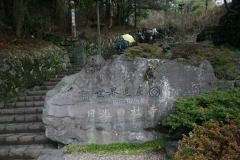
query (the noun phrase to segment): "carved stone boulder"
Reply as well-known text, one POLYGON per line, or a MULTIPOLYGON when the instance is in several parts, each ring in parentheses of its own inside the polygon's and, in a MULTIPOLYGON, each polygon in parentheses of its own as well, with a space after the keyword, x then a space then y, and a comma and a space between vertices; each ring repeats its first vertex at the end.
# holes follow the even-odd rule
POLYGON ((127 57, 123 55, 116 55, 110 60, 106 61, 100 56, 92 56, 87 59, 87 65, 79 73, 69 76, 64 77, 61 82, 58 83, 54 89, 49 91, 46 96, 43 113, 43 120, 46 126, 46 135, 51 139, 66 144, 72 143, 76 146, 93 143, 98 144, 106 144, 118 142, 142 142, 160 138, 161 134, 151 131, 147 131, 147 128, 153 128, 171 113, 173 112, 173 102, 178 97, 184 97, 197 95, 206 90, 210 90, 216 87, 217 81, 212 68, 209 62, 205 61, 198 67, 191 66, 174 61, 155 59, 136 58, 130 62, 127 57))

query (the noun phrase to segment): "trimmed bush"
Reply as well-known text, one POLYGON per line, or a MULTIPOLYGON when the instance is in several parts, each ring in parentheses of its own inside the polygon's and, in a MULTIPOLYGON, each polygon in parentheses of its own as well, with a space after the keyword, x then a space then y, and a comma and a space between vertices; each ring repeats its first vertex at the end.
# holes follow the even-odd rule
POLYGON ((219 90, 214 90, 211 92, 206 92, 198 96, 194 97, 182 98, 178 98, 174 103, 173 107, 175 108, 175 112, 171 114, 166 118, 163 121, 163 125, 173 127, 171 128, 176 129, 180 127, 185 127, 192 131, 193 127, 194 124, 201 125, 202 125, 207 121, 208 121, 212 119, 217 122, 224 121, 227 115, 230 119, 233 119, 237 117, 238 113, 240 113, 240 88, 237 89, 219 90))
POLYGON ((138 43, 138 46, 135 46, 127 48, 124 52, 124 54, 128 56, 133 58, 137 57, 150 58, 160 58, 158 59, 164 58, 164 54, 162 48, 155 44, 151 45, 146 43, 138 43))
POLYGON ((193 131, 189 133, 189 136, 183 135, 183 139, 179 143, 179 148, 174 157, 175 160, 232 160, 240 160, 240 113, 237 118, 233 120, 228 120, 230 119, 225 120, 225 125, 223 122, 217 123, 215 121, 211 120, 205 124, 205 126, 194 125, 193 131))

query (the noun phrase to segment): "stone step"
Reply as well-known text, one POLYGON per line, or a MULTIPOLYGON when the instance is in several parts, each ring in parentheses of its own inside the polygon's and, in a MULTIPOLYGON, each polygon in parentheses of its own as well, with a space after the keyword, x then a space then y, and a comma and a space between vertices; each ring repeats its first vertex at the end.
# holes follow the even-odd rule
POLYGON ((82 69, 83 67, 77 64, 72 64, 72 67, 70 69, 74 68, 74 69, 78 68, 82 69))
POLYGON ((29 96, 37 96, 44 95, 45 96, 48 91, 49 90, 45 90, 33 91, 28 90, 27 92, 26 90, 26 94, 29 96))
POLYGON ((61 81, 62 78, 51 78, 51 79, 47 81, 51 82, 57 82, 61 81))
POLYGON ((55 143, 51 144, 41 144, 35 145, 37 144, 27 145, 9 145, 7 146, 3 145, 1 146, 0 144, 0 160, 32 160, 37 158, 42 154, 48 152, 53 152, 56 150, 57 146, 57 144, 55 143))
POLYGON ((78 73, 82 70, 75 70, 71 71, 68 71, 60 73, 62 74, 56 75, 56 77, 60 78, 64 78, 62 77, 72 75, 78 73))
POLYGON ((31 101, 23 102, 25 101, 21 102, 18 102, 6 103, 5 107, 7 108, 11 108, 26 107, 43 107, 44 105, 44 100, 40 101, 31 101))
MULTIPOLYGON (((80 66, 79 68, 75 67, 77 68, 69 68, 69 69, 64 72, 66 72, 70 73, 76 71, 81 70, 80 66)), ((65 73, 63 72, 65 71, 61 72, 61 73, 65 73)))
POLYGON ((79 73, 81 71, 74 71, 76 72, 67 73, 59 75, 56 75, 55 78, 61 78, 61 79, 65 77, 65 76, 69 76, 75 74, 75 73, 79 73))
POLYGON ((81 70, 77 71, 76 71, 72 74, 75 74, 81 72, 81 70))
POLYGON ((43 84, 41 85, 48 86, 56 86, 58 83, 58 81, 54 82, 43 82, 43 84))
POLYGON ((80 71, 85 67, 75 66, 74 66, 74 70, 76 71, 80 71))
POLYGON ((41 132, 37 133, 17 133, 1 134, 0 137, 0 144, 3 145, 22 145, 39 144, 48 144, 53 142, 53 141, 47 138, 45 134, 45 132, 41 132))
POLYGON ((78 73, 82 70, 78 71, 75 71, 74 74, 78 73))
POLYGON ((38 96, 21 96, 17 98, 17 101, 44 101, 45 99, 45 95, 40 95, 38 96))
POLYGON ((36 159, 39 160, 65 160, 64 155, 64 150, 60 149, 54 149, 56 150, 52 150, 46 151, 46 150, 36 159))
MULTIPOLYGON (((66 76, 67 75, 71 75, 69 74, 66 73, 66 74, 57 75, 54 77, 58 78, 62 78, 66 76)), ((72 74, 74 74, 73 72, 72 74)))
POLYGON ((42 114, 25 114, 23 115, 6 115, 0 116, 0 124, 15 123, 27 123, 38 122, 42 122, 42 114))
POLYGON ((51 90, 56 86, 35 86, 33 89, 34 91, 45 90, 51 90))
POLYGON ((77 73, 81 71, 82 67, 76 66, 78 65, 73 65, 73 67, 59 74, 45 82, 43 82, 40 86, 36 86, 19 95, 18 97, 11 100, 5 105, 5 109, 0 109, 0 160, 36 160, 38 156, 42 155, 46 153, 58 152, 57 147, 57 142, 54 142, 45 136, 45 125, 42 121, 42 114, 44 103, 46 93, 51 90, 61 81, 63 77, 77 73))
POLYGON ((28 107, 26 108, 14 108, 4 109, 0 109, 0 116, 5 115, 15 115, 30 114, 42 114, 43 108, 44 107, 28 107))
POLYGON ((63 74, 68 75, 77 73, 81 71, 81 69, 76 69, 72 70, 69 70, 65 72, 63 72, 59 75, 65 75, 63 74))
POLYGON ((22 123, 6 124, 0 124, 0 134, 15 133, 24 133, 41 132, 45 132, 45 124, 42 122, 37 122, 35 123, 22 123))
POLYGON ((10 100, 8 100, 8 103, 11 103, 25 101, 25 102, 28 101, 44 101, 45 99, 45 95, 33 96, 21 95, 17 95, 19 96, 10 100))

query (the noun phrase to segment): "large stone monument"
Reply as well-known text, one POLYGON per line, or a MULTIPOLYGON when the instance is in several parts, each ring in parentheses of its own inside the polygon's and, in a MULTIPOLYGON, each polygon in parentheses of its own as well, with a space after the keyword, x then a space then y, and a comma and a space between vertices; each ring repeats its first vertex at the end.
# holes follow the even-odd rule
POLYGON ((93 56, 88 58, 86 67, 79 73, 69 76, 63 78, 61 82, 57 84, 55 88, 47 93, 43 113, 43 120, 46 125, 46 136, 54 140, 66 144, 72 143, 76 146, 93 143, 100 144, 105 144, 117 142, 141 142, 151 140, 159 137, 159 134, 153 131, 146 131, 146 128, 154 127, 159 123, 173 111, 173 102, 178 97, 194 96, 199 94, 206 90, 210 90, 216 87, 217 81, 214 75, 212 67, 208 61, 203 61, 199 67, 191 66, 174 61, 154 59, 136 58, 130 62, 127 57, 123 55, 116 55, 110 60, 106 61, 100 56, 93 56), (154 67, 149 74, 149 66, 154 67))

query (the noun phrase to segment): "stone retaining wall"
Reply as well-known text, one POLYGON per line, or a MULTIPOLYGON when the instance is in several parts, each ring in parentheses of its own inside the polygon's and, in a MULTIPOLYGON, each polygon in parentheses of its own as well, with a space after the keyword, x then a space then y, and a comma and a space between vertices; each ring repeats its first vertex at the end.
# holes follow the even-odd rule
MULTIPOLYGON (((42 33, 41 38, 45 40, 54 43, 31 54, 34 56, 26 56, 24 52, 18 51, 14 51, 13 55, 17 55, 13 58, 0 60, 0 108, 3 107, 6 100, 16 96, 20 92, 24 92, 28 88, 30 88, 41 83, 43 80, 51 78, 63 70, 65 70, 73 65, 71 64, 76 64, 80 66, 85 66, 87 55, 97 55, 97 45, 92 43, 86 43, 78 38, 68 38, 60 36, 55 35, 51 33, 42 33)), ((117 37, 113 37, 112 39, 107 40, 102 43, 102 55, 109 56, 106 54, 112 54, 115 48, 115 42, 117 41, 117 37)))
POLYGON ((76 64, 80 66, 84 66, 87 57, 84 48, 84 42, 79 40, 78 38, 67 38, 59 36, 49 33, 45 33, 41 36, 44 40, 52 42, 53 44, 40 49, 31 54, 33 56, 27 56, 24 52, 20 51, 13 51, 12 55, 16 55, 12 58, 4 59, 0 60, 0 108, 4 107, 4 102, 8 99, 15 97, 19 92, 23 92, 27 89, 40 84, 44 80, 49 79, 53 77, 57 74, 64 70, 72 66, 72 64, 76 64))
POLYGON ((16 55, 12 58, 0 60, 0 108, 4 106, 3 102, 7 100, 16 96, 20 92, 24 92, 26 89, 42 83, 42 81, 53 77, 57 74, 71 66, 70 60, 68 54, 58 47, 54 45, 50 45, 39 50, 32 54, 32 56, 28 55, 28 56, 22 52, 18 51, 14 51, 13 55, 16 55))
POLYGON ((223 30, 221 26, 216 26, 214 27, 206 27, 198 34, 197 39, 196 41, 198 42, 208 40, 208 41, 212 41, 214 45, 222 44, 226 42, 228 40, 226 36, 224 36, 224 32, 221 31, 223 30))
POLYGON ((68 38, 56 35, 52 34, 54 33, 50 33, 44 32, 46 33, 42 33, 42 39, 46 40, 47 41, 51 42, 56 45, 60 47, 63 50, 68 53, 71 63, 77 64, 81 66, 85 66, 86 54, 84 50, 84 45, 85 45, 83 41, 82 41, 77 38, 68 38))

